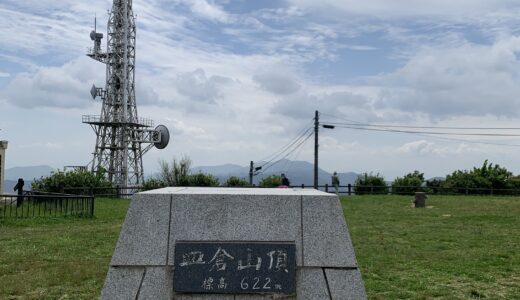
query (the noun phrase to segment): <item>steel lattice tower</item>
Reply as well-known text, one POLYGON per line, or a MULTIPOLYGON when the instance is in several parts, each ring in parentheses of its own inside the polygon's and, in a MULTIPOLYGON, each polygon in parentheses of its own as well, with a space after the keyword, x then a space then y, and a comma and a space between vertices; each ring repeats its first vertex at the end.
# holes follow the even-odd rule
POLYGON ((90 37, 94 42, 94 46, 87 55, 96 60, 106 64, 106 89, 92 87, 91 92, 93 98, 100 97, 102 101, 101 116, 83 116, 83 123, 90 124, 97 136, 91 169, 94 173, 104 169, 109 179, 112 183, 121 187, 132 187, 142 185, 144 178, 142 156, 155 145, 159 149, 165 148, 170 140, 167 128, 161 125, 154 129, 152 120, 138 118, 135 94, 136 26, 132 6, 132 0, 114 0, 112 9, 109 13, 106 51, 102 51, 101 44, 103 34, 92 31, 90 37))

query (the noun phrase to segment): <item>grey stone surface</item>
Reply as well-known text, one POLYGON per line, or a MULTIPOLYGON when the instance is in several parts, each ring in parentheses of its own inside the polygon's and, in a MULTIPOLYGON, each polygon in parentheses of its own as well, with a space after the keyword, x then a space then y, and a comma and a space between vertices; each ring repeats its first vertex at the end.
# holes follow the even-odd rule
POLYGON ((237 300, 288 299, 308 300, 335 299, 367 299, 359 269, 354 269, 357 265, 354 252, 339 200, 335 195, 308 189, 166 188, 137 194, 133 198, 118 241, 100 299, 170 299, 193 300, 237 300), (218 242, 235 241, 295 241, 297 257, 296 295, 265 295, 177 294, 173 290, 173 263, 175 241, 214 241, 218 242))
POLYGON ((298 299, 294 296, 291 296, 278 294, 270 295, 247 295, 243 294, 245 295, 237 295, 235 296, 235 300, 284 300, 289 300, 298 299))
POLYGON ((101 300, 119 300, 136 299, 143 276, 144 272, 144 268, 110 267, 100 297, 101 300))
POLYGON ((175 241, 296 241, 297 266, 301 266, 301 197, 296 195, 275 196, 267 195, 213 194, 208 195, 195 193, 190 195, 172 195, 172 216, 170 236, 169 264, 173 265, 175 241))
POLYGON ((261 195, 278 196, 280 195, 285 196, 290 195, 296 196, 309 195, 336 197, 334 195, 312 189, 290 188, 226 188, 204 187, 191 187, 187 188, 177 187, 168 187, 160 189, 149 191, 139 193, 142 194, 176 194, 191 195, 195 194, 204 195, 261 195))
POLYGON ((172 272, 170 267, 147 267, 145 273, 140 289, 139 294, 138 300, 168 300, 172 299, 173 289, 173 279, 172 272))
POLYGON ((338 197, 320 196, 303 196, 302 200, 303 230, 303 265, 313 267, 357 267, 357 263, 354 251, 341 205, 338 197))
POLYGON ((168 249, 168 236, 170 212, 171 196, 167 194, 161 195, 137 194, 133 196, 124 224, 111 261, 111 266, 126 265, 149 265, 153 266, 162 265, 166 265, 168 249))
POLYGON ((358 300, 367 299, 366 291, 365 290, 361 275, 358 269, 325 269, 326 275, 333 300, 358 300))
POLYGON ((327 284, 325 277, 324 272, 322 268, 302 268, 299 273, 297 285, 297 292, 298 300, 330 300, 329 291, 328 293, 327 284))
POLYGON ((171 299, 178 300, 233 300, 236 298, 232 295, 228 295, 208 294, 201 295, 197 294, 174 294, 173 298, 171 299))

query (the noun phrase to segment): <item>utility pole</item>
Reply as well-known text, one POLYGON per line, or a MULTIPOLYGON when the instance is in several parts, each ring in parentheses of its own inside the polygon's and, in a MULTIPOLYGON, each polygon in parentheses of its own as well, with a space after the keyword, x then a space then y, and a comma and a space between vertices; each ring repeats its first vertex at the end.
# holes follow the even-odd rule
POLYGON ((315 135, 314 156, 314 189, 318 189, 318 150, 319 146, 318 142, 319 124, 319 114, 318 110, 315 111, 314 126, 315 135))
POLYGON ((251 187, 253 184, 253 177, 254 163, 252 160, 250 163, 249 178, 249 183, 251 187))
POLYGON ((258 175, 258 170, 259 172, 262 168, 262 166, 256 167, 254 167, 254 163, 252 160, 250 163, 249 178, 249 182, 252 187, 253 185, 253 176, 258 175))

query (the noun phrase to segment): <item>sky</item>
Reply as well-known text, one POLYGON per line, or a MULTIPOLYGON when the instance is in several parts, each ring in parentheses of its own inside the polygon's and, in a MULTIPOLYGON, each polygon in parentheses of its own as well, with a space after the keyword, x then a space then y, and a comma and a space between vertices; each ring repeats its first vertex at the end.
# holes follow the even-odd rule
MULTIPOLYGON (((231 163, 244 166, 267 157, 311 126, 315 110, 319 110, 321 123, 375 124, 393 126, 520 127, 520 2, 511 0, 438 0, 434 1, 400 0, 281 0, 277 1, 215 0, 134 0, 134 12, 137 16, 136 93, 139 116, 168 126, 171 136, 170 145, 164 150, 151 149, 144 157, 145 174, 158 170, 158 161, 189 156, 195 166, 231 163)), ((5 167, 44 165, 60 168, 69 165, 85 165, 91 160, 96 136, 89 126, 81 123, 81 115, 100 115, 101 103, 90 98, 91 85, 104 86, 105 66, 84 55, 92 44, 89 35, 97 15, 98 31, 105 32, 111 0, 0 0, 0 139, 9 141, 5 167)), ((469 136, 440 136, 337 128, 320 130, 320 167, 327 171, 378 172, 390 180, 416 170, 424 172, 426 177, 443 176, 457 170, 481 165, 485 159, 506 167, 515 174, 520 174, 519 137, 469 136)), ((286 158, 312 162, 314 149, 312 137, 286 158)), ((481 129, 463 132, 520 134, 520 130, 493 131, 481 129)))

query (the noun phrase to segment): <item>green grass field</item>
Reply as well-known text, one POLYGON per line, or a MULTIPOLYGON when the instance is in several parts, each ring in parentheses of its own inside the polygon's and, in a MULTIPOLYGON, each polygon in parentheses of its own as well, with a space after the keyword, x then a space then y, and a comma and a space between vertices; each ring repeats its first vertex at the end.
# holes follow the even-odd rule
MULTIPOLYGON (((370 299, 520 299, 520 198, 462 197, 449 197, 431 196, 427 203, 430 207, 423 210, 410 207, 410 196, 365 196, 341 198, 368 294, 370 299)), ((126 200, 97 199, 94 219, 59 218, 55 219, 9 220, 0 220, 0 299, 94 299, 98 297, 108 266, 128 205, 126 200)))

